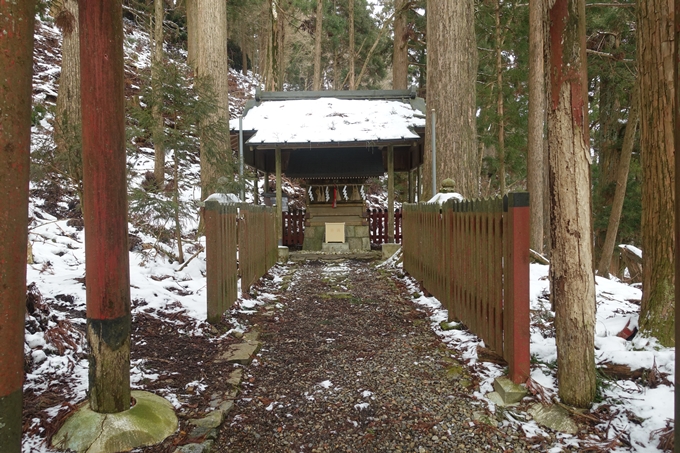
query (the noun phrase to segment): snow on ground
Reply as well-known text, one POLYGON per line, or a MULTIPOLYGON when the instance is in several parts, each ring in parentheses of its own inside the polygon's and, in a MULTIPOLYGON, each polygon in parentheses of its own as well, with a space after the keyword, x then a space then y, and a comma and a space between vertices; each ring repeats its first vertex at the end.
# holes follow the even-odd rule
MULTIPOLYGON (((84 400, 87 387, 87 364, 84 340, 70 324, 85 324, 84 249, 84 234, 79 224, 51 215, 47 200, 32 196, 29 208, 29 241, 32 247, 33 262, 27 266, 27 283, 42 296, 27 316, 25 350, 30 362, 24 389, 39 393, 61 377, 68 377, 69 388, 64 391, 72 405, 84 400), (60 352, 59 345, 69 345, 60 352)), ((615 336, 627 325, 632 330, 637 324, 641 294, 639 289, 614 281, 597 278, 597 320, 595 338, 597 361, 626 365, 633 369, 654 369, 666 374, 671 386, 663 383, 654 388, 643 387, 632 381, 605 381, 602 387, 602 400, 592 410, 608 405, 615 415, 611 423, 600 427, 610 440, 621 434, 632 446, 628 448, 619 447, 614 451, 658 452, 658 431, 673 419, 675 348, 663 348, 652 338, 635 337, 631 342, 615 336)), ((162 242, 130 224, 129 231, 138 240, 130 255, 131 293, 134 313, 143 310, 155 316, 163 316, 183 310, 196 321, 195 335, 201 335, 200 327, 206 318, 204 238, 185 243, 185 256, 194 258, 184 266, 173 259, 173 244, 162 242)), ((531 348, 533 359, 531 378, 551 395, 557 394, 554 366, 556 359, 555 341, 549 334, 553 314, 550 310, 548 267, 532 263, 530 279, 532 319, 531 348)), ((476 396, 494 410, 498 409, 485 396, 492 388, 492 379, 503 374, 501 367, 477 361, 478 338, 464 330, 442 330, 439 323, 447 320, 447 313, 435 298, 420 295, 413 301, 429 313, 433 330, 451 347, 457 349, 481 380, 476 396)), ((53 104, 59 70, 55 63, 60 57, 58 47, 48 47, 45 42, 60 38, 60 32, 48 22, 38 21, 37 45, 42 46, 43 58, 37 61, 34 79, 34 98, 37 103, 53 104)), ((148 37, 136 31, 126 38, 126 54, 138 68, 148 66, 148 37)), ((128 163, 132 174, 131 185, 140 184, 143 174, 152 168, 153 152, 141 149, 139 153, 129 156, 128 163)), ((45 146, 50 132, 52 116, 48 110, 33 129, 33 149, 45 146)), ((145 380, 155 380, 158 376, 145 370, 143 363, 132 363, 131 378, 135 389, 145 380)), ((41 441, 40 433, 23 437, 24 452, 52 452, 41 441)), ((560 435, 552 451, 560 451, 564 446, 583 447, 596 440, 560 435)), ((507 414, 505 423, 521 424, 527 435, 546 436, 547 432, 531 421, 526 422, 507 414)), ((272 296, 264 293, 256 299, 242 302, 240 309, 251 310, 269 300, 272 296)), ((198 191, 195 185, 187 184, 180 195, 185 202, 196 202, 198 191)), ((332 382, 323 381, 309 395, 332 391, 332 382)), ((238 75, 239 88, 252 93, 255 84, 238 75)), ((183 225, 186 232, 196 228, 196 218, 183 225)), ((60 404, 46 409, 53 418, 61 408, 60 404)), ((187 167, 186 172, 196 180, 196 165, 187 167)), ((411 294, 419 291, 414 281, 407 280, 411 294)), ((58 208, 65 211, 71 208, 67 202, 59 201, 58 208)), ((339 272, 342 267, 327 267, 325 274, 339 272)), ((371 400, 370 390, 364 390, 361 395, 364 400, 371 400)), ((398 266, 398 256, 387 262, 386 266, 398 266)), ((244 327, 234 321, 232 330, 244 331, 244 327)), ((359 412, 370 402, 364 401, 356 405, 359 412)))
MULTIPOLYGON (((597 426, 610 441, 618 437, 630 443, 630 447, 620 446, 610 450, 617 452, 659 452, 659 431, 674 421, 674 403, 675 349, 662 347, 655 338, 645 338, 638 334, 631 342, 616 335, 627 326, 631 330, 637 326, 641 290, 617 281, 596 277, 596 296, 597 310, 595 340, 595 360, 598 365, 608 362, 629 367, 632 371, 641 369, 654 370, 666 375, 666 381, 653 388, 628 380, 600 380, 601 400, 592 406, 591 413, 608 405, 608 411, 614 415, 611 421, 597 426)), ((555 314, 550 310, 548 265, 530 264, 530 304, 532 315, 531 341, 530 348, 532 359, 531 379, 544 388, 550 398, 557 396, 557 383, 555 367, 557 354, 553 328, 549 326, 555 314)), ((493 390, 493 379, 505 373, 501 366, 477 361, 477 346, 484 346, 483 341, 466 330, 442 330, 440 323, 448 321, 448 312, 436 298, 423 296, 416 282, 409 277, 405 277, 412 294, 420 294, 413 301, 429 314, 432 328, 450 347, 457 349, 481 380, 476 397, 485 402, 493 412, 497 408, 485 395, 493 390)), ((561 433, 553 451, 560 451, 567 447, 582 448, 593 445, 603 445, 602 439, 594 438, 581 439, 561 433)), ((520 423, 527 436, 550 436, 547 432, 532 421, 527 422, 508 416, 506 423, 520 423)), ((398 253, 386 263, 386 267, 401 267, 398 253)))

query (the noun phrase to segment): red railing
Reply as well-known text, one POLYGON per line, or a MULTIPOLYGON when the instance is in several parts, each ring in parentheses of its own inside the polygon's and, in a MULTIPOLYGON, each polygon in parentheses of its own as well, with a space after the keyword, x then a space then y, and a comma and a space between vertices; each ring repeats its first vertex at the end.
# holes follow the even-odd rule
POLYGON ((283 220, 282 245, 290 247, 302 247, 304 241, 305 219, 305 210, 296 210, 298 211, 283 212, 283 220))
MULTIPOLYGON (((388 227, 388 211, 385 209, 367 209, 367 216, 369 228, 369 236, 371 244, 381 244, 389 242, 388 227)), ((402 243, 402 214, 400 210, 395 210, 395 224, 394 239, 395 243, 402 243)))
POLYGON ((502 199, 463 201, 449 201, 441 207, 436 204, 403 204, 404 217, 403 221, 404 237, 403 245, 404 269, 417 280, 448 309, 449 320, 459 320, 508 362, 510 378, 517 383, 525 381, 529 375, 530 358, 529 347, 529 198, 527 193, 513 193, 502 199))

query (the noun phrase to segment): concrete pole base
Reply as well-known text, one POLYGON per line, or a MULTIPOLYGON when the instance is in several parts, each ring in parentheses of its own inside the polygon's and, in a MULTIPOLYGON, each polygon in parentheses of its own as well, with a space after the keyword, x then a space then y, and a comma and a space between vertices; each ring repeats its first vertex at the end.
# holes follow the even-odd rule
POLYGON ((52 447, 62 450, 70 450, 80 453, 113 453, 130 450, 138 447, 154 445, 163 441, 177 430, 178 422, 173 406, 165 399, 149 392, 133 391, 132 396, 136 402, 134 406, 127 411, 110 414, 97 413, 91 410, 87 402, 71 415, 56 435, 52 438, 52 447))

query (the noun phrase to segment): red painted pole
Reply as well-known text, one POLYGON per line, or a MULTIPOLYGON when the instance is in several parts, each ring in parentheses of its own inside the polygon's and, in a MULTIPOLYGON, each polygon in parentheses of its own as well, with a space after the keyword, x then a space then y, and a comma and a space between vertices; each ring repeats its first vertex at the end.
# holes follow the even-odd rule
POLYGON ((83 209, 85 230, 88 341, 90 345, 89 392, 90 407, 96 412, 113 413, 130 409, 130 308, 125 139, 122 0, 79 0, 79 10, 82 106, 83 209))
POLYGON ((17 453, 21 451, 24 320, 25 314, 26 284, 27 231, 29 182, 32 60, 35 0, 12 1, 0 0, 0 182, 0 285, 0 452, 17 453))
POLYGON ((508 359, 510 379, 516 383, 524 382, 529 377, 530 369, 530 317, 529 294, 529 262, 530 218, 529 193, 510 193, 508 197, 508 230, 505 236, 507 242, 504 312, 504 355, 508 359))

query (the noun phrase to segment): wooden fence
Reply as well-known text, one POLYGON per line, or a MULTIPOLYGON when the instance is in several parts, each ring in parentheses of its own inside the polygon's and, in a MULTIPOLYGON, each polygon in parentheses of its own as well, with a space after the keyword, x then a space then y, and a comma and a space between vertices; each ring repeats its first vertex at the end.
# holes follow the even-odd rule
POLYGON ((513 193, 505 197, 487 200, 459 201, 450 200, 441 207, 437 204, 403 204, 403 241, 404 269, 417 280, 448 309, 449 320, 459 320, 508 362, 510 377, 516 384, 528 379, 530 362, 529 343, 529 198, 527 193, 513 193))
POLYGON ((237 280, 238 276, 237 263, 237 219, 238 209, 237 205, 223 203, 217 200, 207 200, 205 204, 204 215, 206 238, 206 265, 207 287, 207 320, 211 323, 219 322, 222 316, 231 306, 237 298, 237 280))
POLYGON ((276 262, 278 254, 278 243, 275 212, 272 208, 243 204, 231 204, 215 199, 210 199, 205 202, 204 214, 206 241, 207 312, 207 320, 211 323, 219 322, 222 316, 232 305, 237 298, 237 281, 240 274, 242 292, 247 292, 252 284, 264 275, 276 262))
MULTIPOLYGON (((371 244, 381 244, 389 242, 388 231, 389 233, 388 222, 388 211, 385 209, 367 209, 367 216, 369 228, 369 236, 371 244)), ((399 210, 395 210, 395 226, 394 237, 395 243, 402 243, 402 212, 399 210)))
POLYGON ((282 245, 290 247, 301 247, 304 241, 305 219, 305 210, 295 210, 297 211, 283 212, 282 239, 282 245))
POLYGON ((278 237, 276 229, 276 215, 274 209, 269 207, 245 204, 241 204, 239 224, 239 267, 241 278, 241 288, 244 293, 276 263, 278 251, 278 237))

